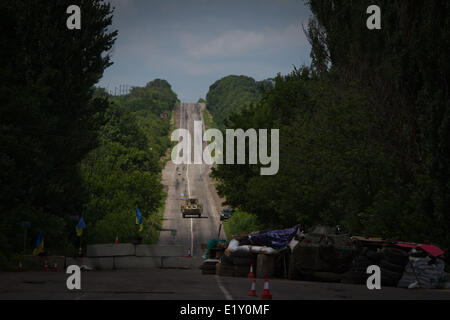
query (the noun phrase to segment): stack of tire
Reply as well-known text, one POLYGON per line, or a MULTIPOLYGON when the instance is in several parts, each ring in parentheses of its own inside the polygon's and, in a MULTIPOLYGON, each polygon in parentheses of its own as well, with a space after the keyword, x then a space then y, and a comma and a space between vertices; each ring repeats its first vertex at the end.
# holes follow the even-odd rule
POLYGON ((219 260, 213 259, 208 259, 204 261, 201 267, 202 273, 202 274, 207 275, 212 275, 216 274, 216 264, 220 263, 219 262, 219 260))
POLYGON ((380 267, 381 275, 381 286, 397 286, 398 283, 402 276, 409 257, 408 253, 401 249, 390 247, 384 248, 382 251, 378 252, 365 247, 361 252, 361 254, 354 259, 351 269, 343 277, 342 282, 347 283, 362 284, 366 283, 368 277, 367 268, 371 265, 376 265, 380 267))
POLYGON ((232 257, 227 255, 223 255, 220 260, 222 261, 216 266, 216 274, 222 276, 234 276, 234 266, 232 257))
POLYGON ((382 255, 373 249, 369 249, 368 247, 364 247, 359 255, 354 259, 351 267, 349 271, 342 276, 341 282, 345 283, 360 284, 366 283, 368 276, 367 272, 367 268, 371 265, 379 265, 382 255))
POLYGON ((387 286, 391 286, 396 287, 402 276, 404 272, 406 266, 409 260, 409 254, 405 251, 401 249, 388 247, 383 249, 380 261, 381 279, 381 285, 387 286))
POLYGON ((234 276, 237 277, 247 277, 249 273, 251 265, 253 265, 253 271, 255 274, 256 270, 257 255, 253 253, 243 252, 235 252, 232 256, 234 267, 234 276))
POLYGON ((235 252, 230 255, 223 255, 221 258, 221 263, 217 267, 216 273, 221 276, 247 277, 249 273, 251 264, 254 266, 253 272, 256 272, 256 255, 249 252, 235 252))

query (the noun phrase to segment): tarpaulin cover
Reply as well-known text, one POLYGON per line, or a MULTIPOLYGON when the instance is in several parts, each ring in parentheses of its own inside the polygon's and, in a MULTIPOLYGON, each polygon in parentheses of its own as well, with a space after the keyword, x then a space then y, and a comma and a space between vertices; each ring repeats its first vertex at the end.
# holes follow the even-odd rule
POLYGON ((261 233, 249 236, 250 240, 253 245, 266 246, 277 248, 285 247, 293 238, 297 232, 299 226, 297 224, 295 227, 281 230, 275 230, 261 233))
POLYGON ((434 245, 428 244, 418 244, 402 243, 398 242, 400 243, 396 243, 397 246, 413 248, 420 248, 429 254, 435 257, 437 257, 445 253, 444 252, 444 251, 440 249, 440 248, 434 245))

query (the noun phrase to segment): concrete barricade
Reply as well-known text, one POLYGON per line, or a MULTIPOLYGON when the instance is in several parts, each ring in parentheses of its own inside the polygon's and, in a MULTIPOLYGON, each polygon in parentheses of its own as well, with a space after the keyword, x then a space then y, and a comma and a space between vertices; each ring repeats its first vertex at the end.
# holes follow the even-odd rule
POLYGON ((80 266, 84 265, 92 269, 97 270, 113 270, 114 268, 114 258, 112 257, 97 257, 88 258, 90 257, 85 257, 73 258, 70 257, 66 258, 66 267, 72 265, 76 265, 80 266))
POLYGON ((124 243, 120 244, 105 244, 87 245, 87 257, 104 257, 127 256, 134 256, 136 252, 135 245, 128 243, 124 243))
POLYGON ((120 257, 114 257, 114 269, 140 269, 153 268, 157 268, 161 267, 161 257, 147 257, 127 256, 120 257))
POLYGON ((136 246, 136 256, 141 257, 186 257, 186 252, 183 246, 175 245, 146 245, 142 244, 136 246))

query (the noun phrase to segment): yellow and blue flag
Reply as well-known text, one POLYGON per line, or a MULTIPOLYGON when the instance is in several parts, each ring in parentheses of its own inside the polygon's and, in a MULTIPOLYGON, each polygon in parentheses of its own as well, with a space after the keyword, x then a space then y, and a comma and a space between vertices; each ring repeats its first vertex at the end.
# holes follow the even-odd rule
POLYGON ((136 208, 136 222, 137 226, 138 224, 140 225, 139 230, 139 232, 142 232, 143 230, 143 222, 142 217, 138 208, 136 208))
POLYGON ((76 227, 76 232, 78 237, 81 237, 83 232, 83 229, 87 228, 86 227, 86 225, 84 221, 83 217, 81 217, 76 227))
POLYGON ((43 231, 40 231, 36 244, 35 249, 33 251, 33 255, 35 256, 42 252, 44 249, 44 244, 43 231))

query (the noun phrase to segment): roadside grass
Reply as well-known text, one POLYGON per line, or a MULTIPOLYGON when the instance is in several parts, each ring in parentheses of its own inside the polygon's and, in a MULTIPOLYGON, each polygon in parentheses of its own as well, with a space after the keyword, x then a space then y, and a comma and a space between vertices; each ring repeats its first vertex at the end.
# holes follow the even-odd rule
POLYGON ((259 224, 256 216, 252 214, 242 211, 236 210, 230 219, 229 219, 223 223, 224 227, 225 233, 228 239, 232 239, 234 234, 238 234, 254 232, 260 230, 261 226, 259 224))
POLYGON ((218 128, 216 123, 215 123, 211 114, 205 107, 202 111, 202 114, 206 129, 214 128, 218 128))

